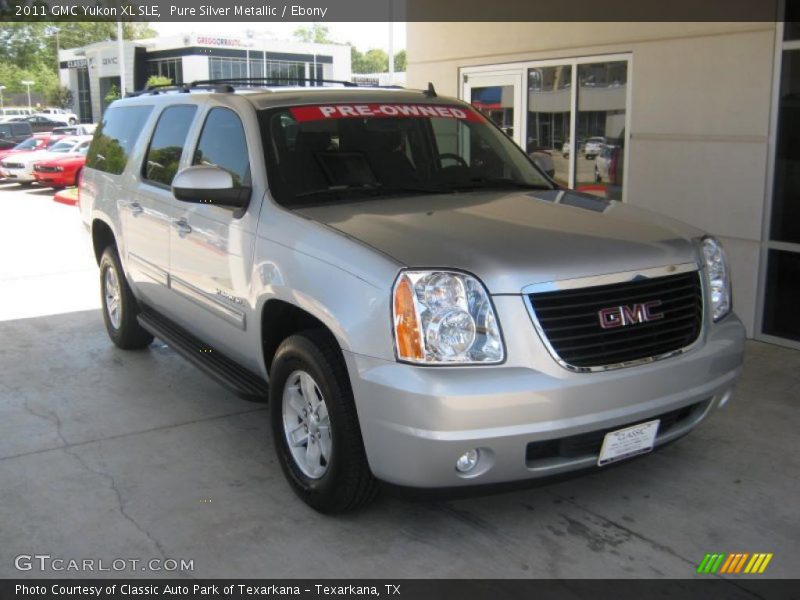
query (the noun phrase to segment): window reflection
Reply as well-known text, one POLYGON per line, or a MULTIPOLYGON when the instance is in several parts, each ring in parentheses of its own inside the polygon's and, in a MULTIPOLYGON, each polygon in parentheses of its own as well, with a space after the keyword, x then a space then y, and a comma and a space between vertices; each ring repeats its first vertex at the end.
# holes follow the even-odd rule
POLYGON ((531 158, 560 184, 565 186, 569 186, 569 173, 568 169, 570 148, 569 138, 571 111, 571 97, 572 65, 535 68, 528 70, 528 121, 526 150, 531 158))
POLYGON ((621 199, 624 168, 624 148, 627 90, 627 61, 584 64, 578 65, 578 107, 576 127, 579 149, 575 164, 575 180, 577 189, 612 199, 621 199))

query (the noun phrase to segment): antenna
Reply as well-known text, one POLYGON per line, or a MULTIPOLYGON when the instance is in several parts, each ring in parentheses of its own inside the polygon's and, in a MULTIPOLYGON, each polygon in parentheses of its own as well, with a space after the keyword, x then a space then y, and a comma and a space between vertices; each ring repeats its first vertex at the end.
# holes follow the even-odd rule
POLYGON ((427 88, 423 93, 426 97, 433 98, 437 97, 437 94, 434 87, 432 82, 429 82, 427 88))

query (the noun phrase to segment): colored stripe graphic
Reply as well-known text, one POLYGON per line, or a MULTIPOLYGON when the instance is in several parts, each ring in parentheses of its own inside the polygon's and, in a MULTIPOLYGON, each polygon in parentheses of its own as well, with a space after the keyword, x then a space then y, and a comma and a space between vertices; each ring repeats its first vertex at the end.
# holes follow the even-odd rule
POLYGON ((697 568, 697 574, 759 574, 764 573, 769 563, 773 557, 773 553, 744 553, 707 553, 697 568))

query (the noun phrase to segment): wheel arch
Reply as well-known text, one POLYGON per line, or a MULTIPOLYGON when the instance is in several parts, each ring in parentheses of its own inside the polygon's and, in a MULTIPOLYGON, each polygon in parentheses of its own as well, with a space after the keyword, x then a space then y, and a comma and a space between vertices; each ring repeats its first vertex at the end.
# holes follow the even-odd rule
POLYGON ((93 248, 97 264, 99 265, 104 249, 110 245, 117 246, 116 236, 111 226, 105 221, 96 217, 92 222, 91 231, 93 248))
POLYGON ((260 316, 261 340, 265 370, 269 372, 276 352, 281 343, 288 337, 302 331, 313 329, 322 331, 333 341, 343 360, 341 343, 331 328, 319 318, 308 311, 296 305, 281 299, 275 298, 266 301, 261 308, 260 316))

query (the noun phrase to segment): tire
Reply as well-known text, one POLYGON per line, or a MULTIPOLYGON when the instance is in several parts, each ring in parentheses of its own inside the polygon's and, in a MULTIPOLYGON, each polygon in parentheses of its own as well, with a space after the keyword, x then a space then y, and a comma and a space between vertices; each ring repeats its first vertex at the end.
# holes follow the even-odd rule
POLYGON ((76 125, 78 122, 76 118, 70 118, 69 121, 69 125, 76 125))
POLYGON ((113 343, 121 349, 131 350, 146 348, 153 340, 153 336, 138 323, 139 307, 125 278, 116 248, 111 245, 104 250, 100 263, 100 281, 102 308, 103 316, 107 332, 113 343), (113 310, 112 299, 116 300, 116 311, 113 310), (112 293, 114 286, 117 293, 112 293), (116 279, 116 287, 112 281, 116 279))
POLYGON ((273 439, 281 468, 295 494, 308 505, 321 513, 330 514, 353 510, 371 502, 377 494, 378 484, 368 466, 352 392, 346 368, 335 340, 326 331, 310 330, 289 337, 282 342, 275 355, 270 371, 269 399, 273 439), (291 447, 288 438, 290 430, 297 431, 298 442, 291 447), (299 406, 303 406, 311 412, 304 420, 300 415, 299 406), (304 378, 302 374, 309 375, 312 385, 302 388, 304 378), (304 462, 295 455, 315 456, 315 460, 304 462), (316 401, 317 426, 313 425, 314 407, 316 401), (310 399, 302 393, 302 389, 312 390, 310 399), (298 411, 291 407, 299 403, 298 411), (319 437, 314 441, 315 431, 319 437), (318 456, 310 451, 316 449, 318 456))

